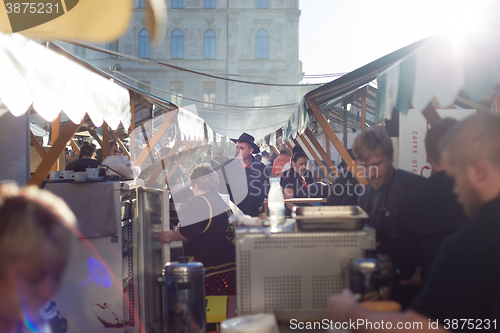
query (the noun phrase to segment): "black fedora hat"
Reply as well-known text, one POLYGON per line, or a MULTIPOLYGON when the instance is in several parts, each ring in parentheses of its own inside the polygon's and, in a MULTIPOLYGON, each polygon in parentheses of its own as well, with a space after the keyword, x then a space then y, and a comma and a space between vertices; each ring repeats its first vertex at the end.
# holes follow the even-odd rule
POLYGON ((254 150, 253 149, 253 154, 258 154, 260 151, 259 147, 253 142, 255 141, 254 137, 246 133, 242 133, 238 139, 231 139, 234 143, 241 142, 245 142, 249 143, 254 150))

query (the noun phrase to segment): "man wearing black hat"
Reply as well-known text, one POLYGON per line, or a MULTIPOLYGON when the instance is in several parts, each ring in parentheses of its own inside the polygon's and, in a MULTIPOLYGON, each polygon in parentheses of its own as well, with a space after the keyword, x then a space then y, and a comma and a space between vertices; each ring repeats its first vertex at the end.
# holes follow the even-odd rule
POLYGON ((242 210, 244 214, 256 217, 259 215, 259 207, 262 206, 264 199, 267 195, 269 187, 268 179, 264 173, 265 165, 254 158, 252 154, 256 154, 260 152, 259 148, 254 142, 254 137, 244 132, 238 139, 231 139, 236 145, 236 157, 225 163, 221 169, 231 200, 242 210))
MULTIPOLYGON (((338 205, 357 205, 358 196, 363 193, 363 186, 359 184, 359 182, 352 173, 352 171, 345 161, 342 159, 341 163, 339 164, 339 168, 342 168, 342 171, 337 179, 335 179, 331 186, 327 201, 327 205, 335 206, 338 205)), ((351 149, 349 149, 348 152, 350 156, 354 159, 354 157, 351 149)))

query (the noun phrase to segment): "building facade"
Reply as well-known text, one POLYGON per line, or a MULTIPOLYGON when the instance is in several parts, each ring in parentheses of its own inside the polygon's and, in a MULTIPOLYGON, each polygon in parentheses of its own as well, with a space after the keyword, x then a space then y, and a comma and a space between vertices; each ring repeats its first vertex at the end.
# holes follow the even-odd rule
POLYGON ((167 0, 168 19, 165 30, 157 42, 151 41, 151 33, 147 30, 145 0, 135 0, 133 17, 128 30, 119 40, 99 46, 125 54, 173 65, 199 72, 208 73, 216 77, 205 76, 171 68, 155 66, 112 56, 68 44, 67 49, 105 70, 118 66, 121 71, 114 76, 183 107, 195 104, 199 115, 216 131, 234 137, 245 131, 261 137, 282 126, 296 106, 251 109, 209 104, 214 103, 235 106, 267 106, 297 103, 301 97, 299 86, 278 86, 284 84, 298 85, 303 76, 299 59, 299 20, 300 14, 298 0, 167 0), (265 85, 242 83, 224 80, 220 78, 271 84, 265 85), (134 79, 125 78, 122 73, 134 79))

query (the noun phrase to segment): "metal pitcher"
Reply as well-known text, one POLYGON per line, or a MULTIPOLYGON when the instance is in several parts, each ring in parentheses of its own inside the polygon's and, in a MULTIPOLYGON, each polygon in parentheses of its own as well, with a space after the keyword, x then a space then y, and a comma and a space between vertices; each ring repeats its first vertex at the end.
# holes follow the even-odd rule
POLYGON ((365 256, 361 258, 353 259, 349 262, 349 268, 350 288, 352 292, 359 295, 362 301, 386 300, 390 300, 392 296, 392 282, 394 274, 393 271, 394 271, 392 262, 388 256, 377 254, 375 250, 369 249, 371 250, 365 250, 365 256))
POLYGON ((178 262, 169 262, 164 267, 162 275, 164 284, 165 300, 165 323, 167 332, 190 333, 206 333, 206 327, 205 283, 204 278, 205 270, 202 263, 198 262, 189 262, 189 257, 180 257, 178 262))

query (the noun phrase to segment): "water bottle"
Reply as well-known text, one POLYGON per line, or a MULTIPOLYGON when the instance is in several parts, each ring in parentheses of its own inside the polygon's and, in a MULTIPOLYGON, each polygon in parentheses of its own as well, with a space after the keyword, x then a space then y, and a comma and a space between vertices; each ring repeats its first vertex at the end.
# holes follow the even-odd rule
POLYGON ((285 218, 284 214, 285 210, 285 206, 283 193, 282 189, 280 185, 280 178, 271 178, 271 185, 270 190, 268 196, 268 205, 270 222, 270 226, 275 228, 280 225, 284 224, 285 218))

